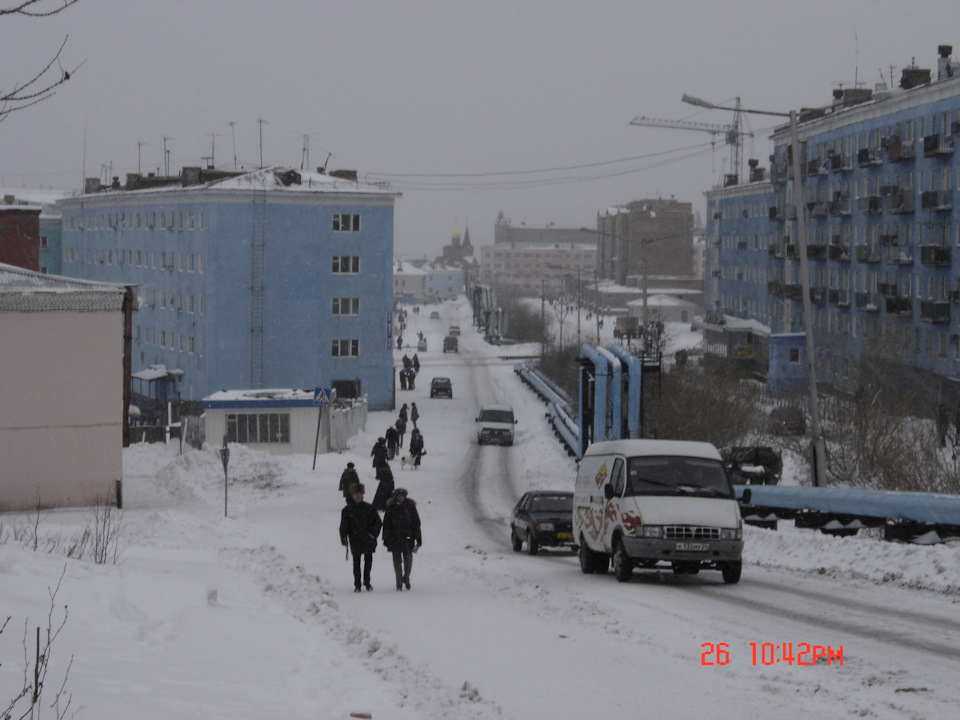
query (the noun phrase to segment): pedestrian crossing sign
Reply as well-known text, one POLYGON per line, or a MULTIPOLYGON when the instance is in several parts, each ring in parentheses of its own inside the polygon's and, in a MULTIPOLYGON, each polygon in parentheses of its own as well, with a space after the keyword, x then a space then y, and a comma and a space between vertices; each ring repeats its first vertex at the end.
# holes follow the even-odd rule
POLYGON ((318 405, 325 406, 330 404, 331 388, 326 388, 316 387, 314 391, 314 397, 313 402, 318 405))

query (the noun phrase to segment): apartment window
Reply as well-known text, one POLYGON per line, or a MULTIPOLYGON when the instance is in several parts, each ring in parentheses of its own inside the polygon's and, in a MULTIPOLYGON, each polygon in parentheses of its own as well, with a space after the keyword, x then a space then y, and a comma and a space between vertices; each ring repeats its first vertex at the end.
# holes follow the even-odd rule
POLYGON ((350 214, 338 213, 333 215, 333 232, 360 232, 360 214, 350 214))
POLYGON ((248 413, 246 414, 228 414, 226 418, 228 442, 249 443, 290 443, 290 413, 248 413))
POLYGON ((333 298, 332 305, 332 315, 359 315, 360 298, 341 297, 343 298, 333 298))
POLYGON ((41 235, 40 238, 40 247, 43 248, 47 248, 48 246, 48 239, 46 235, 41 235))
POLYGON ((187 226, 189 230, 194 230, 194 211, 189 211, 187 219, 187 226))
POLYGON ((790 362, 793 364, 800 364, 800 352, 799 348, 790 348, 790 362))
POLYGON ((332 342, 332 357, 359 357, 359 339, 339 339, 332 342))
POLYGON ((191 253, 187 255, 187 270, 190 274, 194 272, 194 255, 191 253))
POLYGON ((197 260, 198 258, 198 272, 202 274, 203 272, 203 254, 199 254, 197 260))
POLYGON ((164 347, 166 343, 166 335, 165 330, 160 330, 160 344, 159 342, 160 347, 164 347))
POLYGON ((194 353, 194 336, 188 336, 188 340, 187 345, 188 354, 193 355, 194 353))
POLYGON ((187 295, 187 311, 190 315, 194 313, 194 297, 191 295, 187 295))
POLYGON ((358 274, 360 271, 360 256, 337 255, 333 257, 332 270, 333 274, 358 274))

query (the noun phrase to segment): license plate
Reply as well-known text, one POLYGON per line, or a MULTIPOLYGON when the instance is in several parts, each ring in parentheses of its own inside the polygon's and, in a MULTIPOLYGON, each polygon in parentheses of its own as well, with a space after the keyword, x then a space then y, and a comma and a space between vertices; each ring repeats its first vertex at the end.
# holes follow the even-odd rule
POLYGON ((679 542, 675 544, 675 550, 681 552, 703 552, 707 551, 711 548, 708 543, 701 543, 679 542))
POLYGON ((571 540, 573 536, 572 532, 557 532, 557 540, 571 540))

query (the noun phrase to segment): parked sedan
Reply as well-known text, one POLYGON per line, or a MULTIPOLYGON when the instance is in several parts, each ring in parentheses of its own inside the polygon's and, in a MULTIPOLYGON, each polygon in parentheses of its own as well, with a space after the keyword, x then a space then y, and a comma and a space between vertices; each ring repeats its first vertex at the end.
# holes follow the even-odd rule
POLYGON ((525 493, 514 508, 511 520, 511 539, 513 550, 519 552, 526 541, 528 554, 536 555, 541 547, 568 547, 576 550, 572 529, 572 510, 573 492, 537 490, 525 493))
POLYGON ((778 406, 771 411, 770 416, 770 425, 771 431, 777 434, 786 434, 803 435, 806 431, 806 418, 802 409, 794 406, 778 406))

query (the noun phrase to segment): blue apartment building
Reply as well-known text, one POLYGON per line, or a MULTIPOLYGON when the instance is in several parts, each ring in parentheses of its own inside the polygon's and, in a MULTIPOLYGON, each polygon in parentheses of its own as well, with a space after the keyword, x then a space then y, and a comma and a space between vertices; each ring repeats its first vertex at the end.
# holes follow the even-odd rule
POLYGON ((854 385, 861 356, 877 354, 929 382, 932 392, 957 399, 960 388, 960 102, 960 63, 951 59, 952 47, 940 46, 937 71, 914 67, 904 68, 898 88, 836 89, 832 105, 800 112, 798 125, 803 201, 799 207, 793 181, 790 127, 785 125, 775 129, 769 176, 753 162, 749 182, 708 191, 704 289, 706 307, 704 349, 708 357, 731 360, 767 376, 773 390, 805 390, 804 320, 797 213, 803 212, 817 378, 841 387, 854 385))
POLYGON ((178 177, 128 175, 126 185, 101 186, 98 180, 88 180, 84 194, 62 200, 62 271, 65 276, 138 286, 138 305, 132 328, 132 375, 143 382, 140 392, 162 402, 167 399, 199 400, 219 390, 332 387, 340 397, 366 397, 371 410, 393 408, 392 311, 392 268, 395 200, 399 195, 386 187, 363 185, 352 172, 310 173, 274 166, 245 173, 186 167, 178 177))

